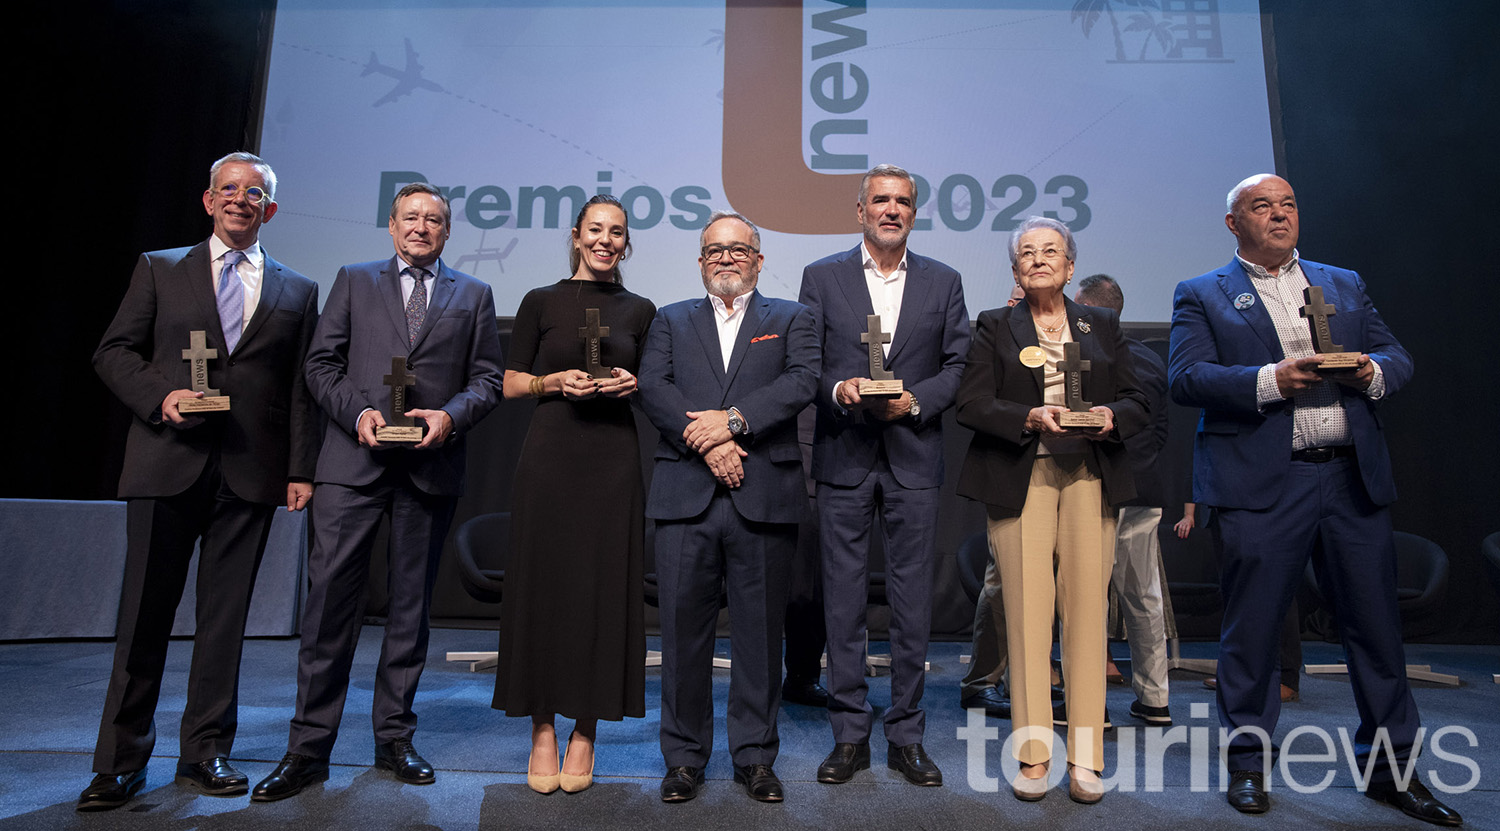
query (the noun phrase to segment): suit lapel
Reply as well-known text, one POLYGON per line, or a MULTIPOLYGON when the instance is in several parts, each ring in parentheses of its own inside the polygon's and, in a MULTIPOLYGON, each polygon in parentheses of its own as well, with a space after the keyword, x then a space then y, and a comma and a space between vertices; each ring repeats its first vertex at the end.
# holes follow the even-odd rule
MULTIPOLYGON (((859 319, 864 319, 875 313, 865 279, 860 247, 857 247, 847 254, 834 270, 835 280, 850 307, 859 319)), ((889 325, 883 321, 883 326, 889 325)))
POLYGON ((908 251, 906 255, 907 269, 903 290, 900 317, 895 327, 892 346, 886 360, 887 366, 894 364, 899 353, 908 341, 921 316, 927 310, 927 298, 930 291, 932 282, 927 272, 925 260, 914 255, 908 251))
MULTIPOLYGON (((1330 335, 1333 341, 1342 348, 1347 344, 1359 340, 1356 333, 1349 328, 1354 317, 1348 313, 1352 310, 1342 302, 1338 290, 1329 273, 1321 265, 1305 262, 1300 263, 1304 275, 1310 286, 1322 287, 1325 303, 1333 305, 1336 311, 1329 318, 1330 335)), ((1351 351, 1359 351, 1352 348, 1347 348, 1351 351)))
MULTIPOLYGON (((213 280, 211 252, 207 240, 192 248, 184 258, 180 266, 184 271, 190 294, 199 308, 202 319, 208 321, 207 333, 222 347, 226 343, 219 315, 213 280)), ((182 337, 187 338, 189 333, 183 332, 182 337)))
MULTIPOLYGON (((1028 304, 1023 300, 1013 307, 1009 320, 1011 332, 1014 341, 1019 348, 1015 356, 1000 356, 1003 361, 1015 360, 1019 363, 1019 351, 1028 347, 1040 348, 1034 322, 1028 304)), ((1038 400, 1042 400, 1045 393, 1044 365, 1029 368, 1036 386, 1038 400)))
POLYGON ((377 273, 377 291, 382 298, 392 322, 396 329, 401 343, 409 344, 409 340, 399 270, 399 260, 394 257, 377 273))
MULTIPOLYGON (((420 347, 454 296, 456 289, 456 279, 450 269, 438 261, 437 268, 433 269, 434 275, 429 302, 423 324, 411 346, 413 352, 420 347)), ((401 318, 405 321, 405 309, 403 305, 401 318)))
POLYGON ((719 342, 713 306, 706 294, 691 311, 690 316, 699 338, 704 354, 717 382, 723 387, 725 378, 724 364, 719 342))
POLYGON ((1237 257, 1221 272, 1219 282, 1231 306, 1251 327, 1273 356, 1281 356, 1283 351, 1273 323, 1263 301, 1237 257), (1243 299, 1248 295, 1250 303, 1246 305, 1243 299))
POLYGON ((286 283, 284 276, 281 274, 282 266, 261 249, 263 257, 261 292, 258 305, 241 336, 240 343, 242 344, 251 339, 273 312, 286 283))
POLYGON ((725 378, 724 388, 727 393, 745 357, 752 338, 759 334, 758 330, 765 317, 765 310, 769 303, 756 289, 748 300, 743 312, 744 316, 736 336, 725 378))

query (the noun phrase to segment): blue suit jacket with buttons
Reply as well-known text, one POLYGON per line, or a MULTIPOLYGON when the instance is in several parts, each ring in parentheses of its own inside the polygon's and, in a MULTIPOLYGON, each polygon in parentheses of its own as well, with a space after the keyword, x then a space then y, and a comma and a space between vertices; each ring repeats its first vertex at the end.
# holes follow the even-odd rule
POLYGON ((689 422, 686 412, 738 408, 751 432, 737 441, 749 455, 740 460, 745 473, 741 486, 728 492, 738 512, 748 520, 772 523, 799 523, 808 509, 795 418, 813 397, 819 373, 819 355, 810 310, 790 300, 768 298, 755 291, 748 301, 726 371, 712 305, 707 297, 672 304, 659 309, 647 335, 638 380, 643 410, 660 433, 646 515, 653 519, 689 519, 703 512, 719 486, 700 454, 687 447, 682 435, 689 422))
MULTIPOLYGON (((1285 357, 1272 320, 1238 258, 1223 268, 1180 283, 1175 292, 1169 358, 1169 385, 1173 400, 1183 405, 1203 408, 1193 454, 1194 501, 1215 507, 1254 510, 1269 507, 1279 494, 1290 463, 1294 408, 1291 401, 1275 402, 1262 411, 1257 405, 1257 376, 1262 366, 1277 363, 1285 357)), ((1412 377, 1413 359, 1397 341, 1369 300, 1362 279, 1354 272, 1301 259, 1300 266, 1310 285, 1323 287, 1324 299, 1338 310, 1329 320, 1333 341, 1348 351, 1368 353, 1383 371, 1386 397, 1396 392, 1412 377)), ((1346 415, 1360 473, 1369 498, 1377 505, 1393 503, 1396 493, 1377 403, 1354 389, 1334 384, 1346 415)))
POLYGON ((350 265, 339 270, 307 356, 307 386, 328 417, 315 481, 352 486, 370 485, 391 464, 401 464, 417 488, 433 495, 458 496, 464 491, 465 435, 501 401, 502 361, 492 291, 487 284, 438 262, 427 313, 415 343, 410 343, 396 258, 350 265), (419 451, 403 448, 373 450, 359 444, 354 431, 359 416, 367 407, 379 410, 390 424, 390 390, 382 379, 390 373, 393 356, 407 355, 407 366, 417 380, 408 393, 408 407, 445 410, 453 421, 452 433, 442 446, 419 451))
MULTIPOLYGON (((851 250, 819 260, 804 268, 799 300, 815 312, 818 339, 822 349, 822 377, 816 398, 817 412, 812 468, 815 480, 841 486, 858 485, 873 467, 882 442, 893 476, 906 488, 940 487, 944 479, 942 413, 954 404, 971 336, 959 272, 937 261, 907 251, 907 272, 900 313, 885 365, 920 403, 920 417, 884 422, 843 411, 832 402, 833 385, 852 377, 869 377, 869 352, 860 337, 866 330, 868 316, 875 313, 865 278, 860 245, 851 250)), ((890 322, 881 323, 889 331, 890 322)))

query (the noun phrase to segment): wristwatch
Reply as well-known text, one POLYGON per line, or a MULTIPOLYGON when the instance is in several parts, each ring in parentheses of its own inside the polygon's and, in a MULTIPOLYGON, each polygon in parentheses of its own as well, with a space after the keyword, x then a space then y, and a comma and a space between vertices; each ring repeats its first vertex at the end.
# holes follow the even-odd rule
POLYGON ((738 436, 744 435, 748 431, 746 421, 736 407, 730 407, 727 412, 728 414, 728 428, 733 435, 738 436))
POLYGON ((917 419, 920 417, 921 409, 919 402, 915 395, 911 395, 909 414, 913 419, 917 419))

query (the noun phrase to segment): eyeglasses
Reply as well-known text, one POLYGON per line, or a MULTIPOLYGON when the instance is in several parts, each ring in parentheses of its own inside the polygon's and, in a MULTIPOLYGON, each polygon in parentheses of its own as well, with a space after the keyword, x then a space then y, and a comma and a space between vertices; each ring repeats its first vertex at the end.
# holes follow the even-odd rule
POLYGON ((228 202, 235 199, 237 195, 243 194, 246 200, 253 204, 259 204, 268 200, 268 194, 263 188, 253 186, 242 189, 233 184, 226 184, 216 189, 219 195, 228 202))
POLYGON ((729 245, 731 246, 715 245, 704 247, 701 251, 702 258, 708 261, 720 261, 727 253, 732 260, 740 262, 748 261, 753 255, 759 253, 758 249, 741 244, 729 245))
POLYGON ((1017 254, 1017 261, 1034 261, 1043 259, 1051 261, 1065 256, 1065 252, 1055 247, 1050 246, 1041 250, 1029 248, 1020 250, 1017 254))

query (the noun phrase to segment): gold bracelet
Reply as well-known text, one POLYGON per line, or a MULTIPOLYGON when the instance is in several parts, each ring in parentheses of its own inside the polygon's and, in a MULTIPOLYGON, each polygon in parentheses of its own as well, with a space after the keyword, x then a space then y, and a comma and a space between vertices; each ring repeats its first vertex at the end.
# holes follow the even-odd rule
POLYGON ((545 393, 544 389, 545 381, 545 376, 534 376, 530 383, 529 388, 532 397, 537 398, 541 398, 545 393))

